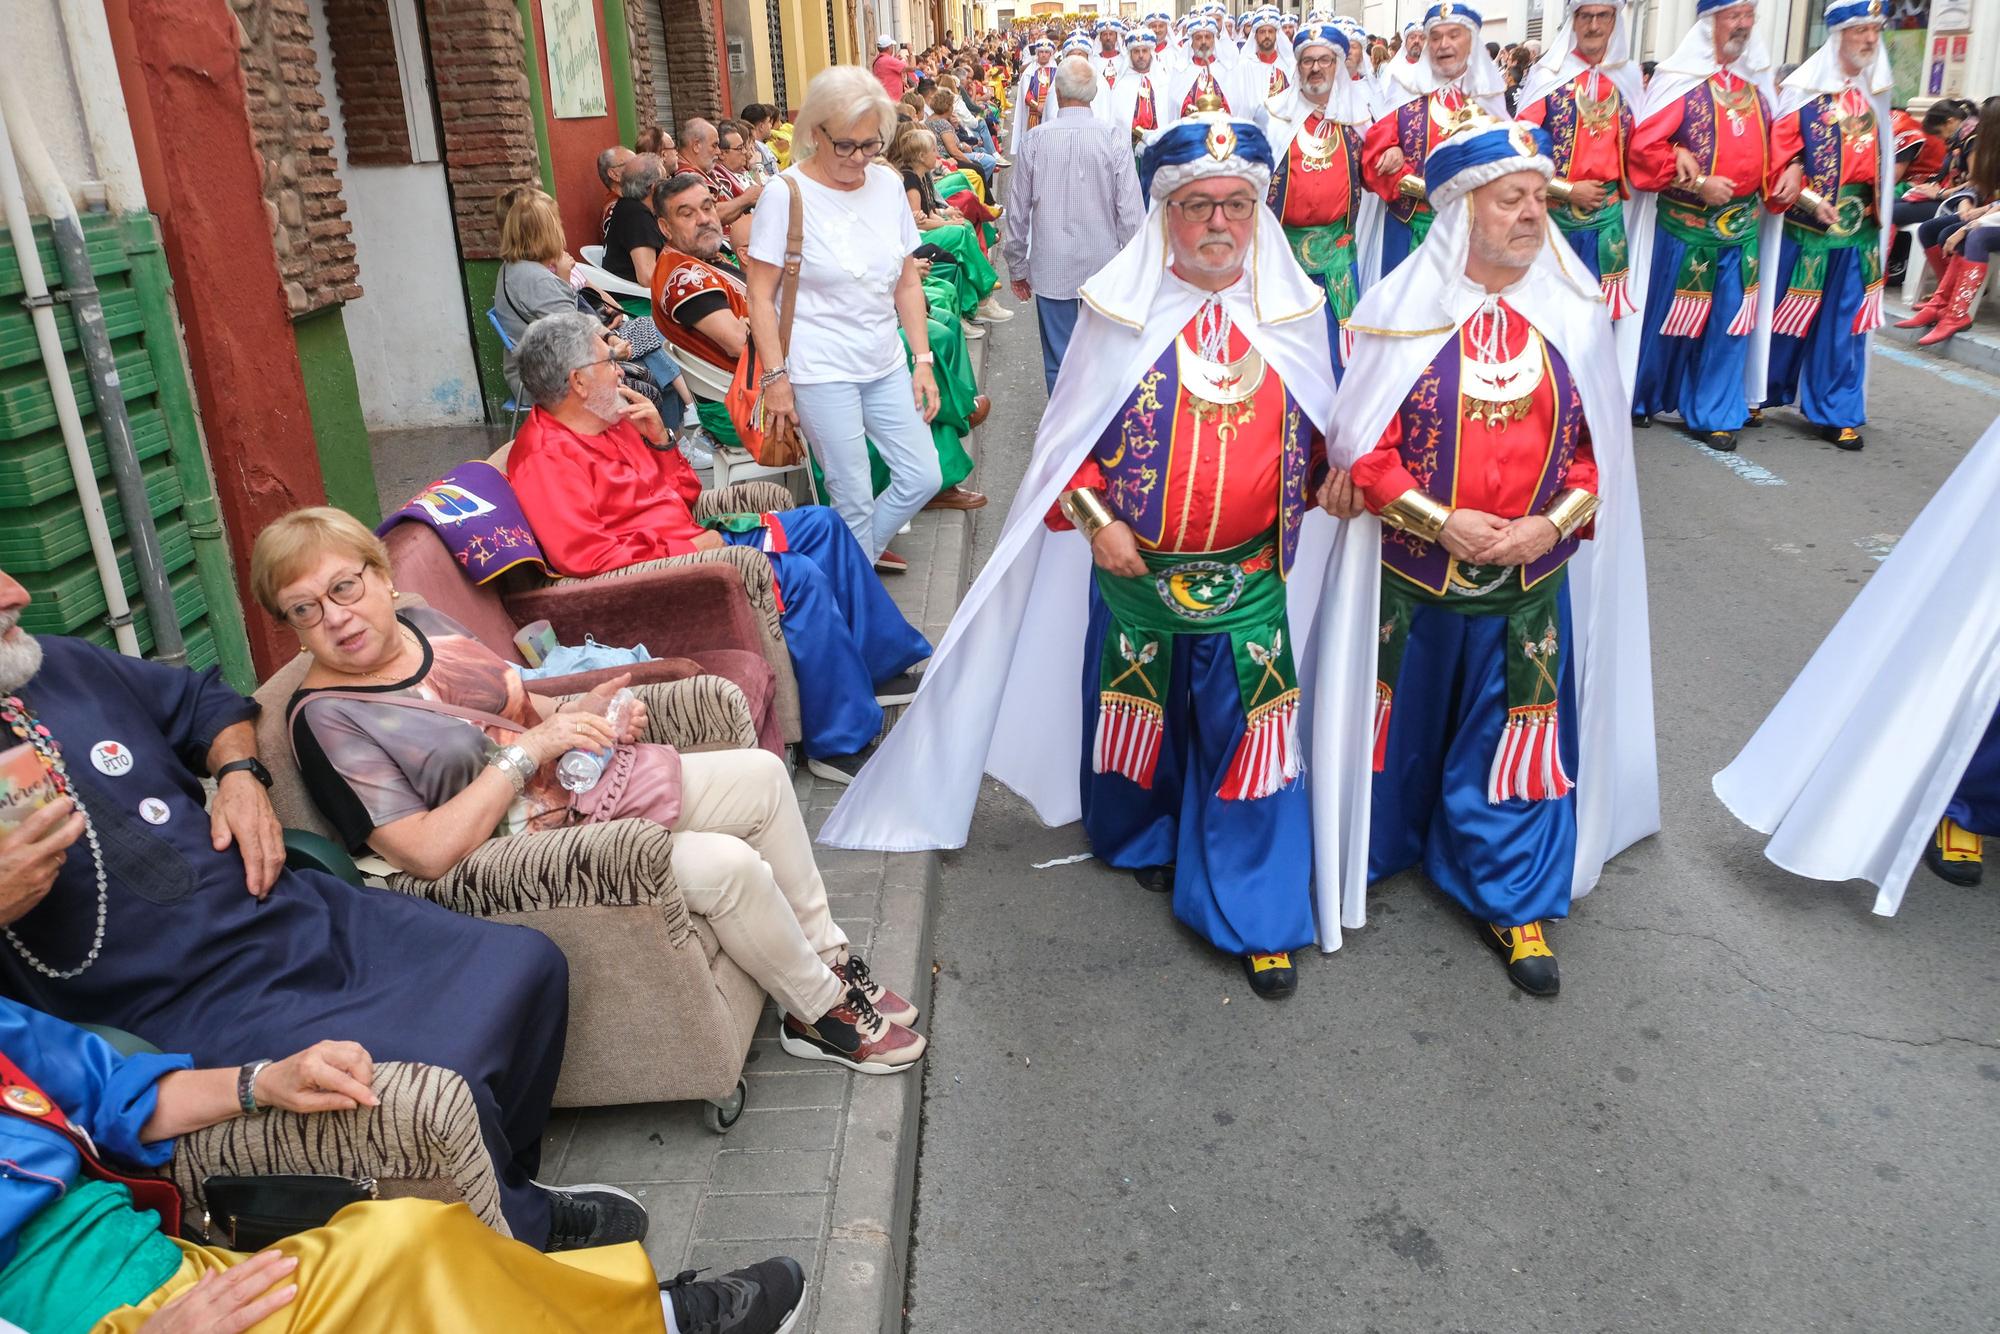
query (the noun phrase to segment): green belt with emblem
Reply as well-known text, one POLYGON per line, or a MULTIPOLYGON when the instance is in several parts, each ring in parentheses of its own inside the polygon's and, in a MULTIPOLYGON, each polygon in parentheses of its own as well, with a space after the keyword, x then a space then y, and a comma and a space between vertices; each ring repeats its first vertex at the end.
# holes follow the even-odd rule
POLYGON ((1755 195, 1714 206, 1691 204, 1662 197, 1657 204, 1657 217, 1660 227, 1683 244, 1684 251, 1676 281, 1677 293, 1712 295, 1720 252, 1730 249, 1743 249, 1743 285, 1747 294, 1758 285, 1758 255, 1756 244, 1761 217, 1760 196, 1755 195))
POLYGON ((1880 296, 1883 283, 1879 227, 1870 214, 1875 190, 1867 184, 1842 185, 1834 202, 1837 220, 1824 231, 1801 225, 1787 217, 1784 233, 1795 248, 1795 257, 1786 285, 1785 296, 1773 312, 1773 333, 1802 338, 1818 314, 1823 297, 1830 255, 1844 249, 1857 251, 1863 288, 1863 306, 1852 326, 1852 333, 1864 334, 1880 324, 1880 296))
POLYGON ((1310 275, 1321 282, 1336 318, 1345 323, 1358 300, 1355 270, 1354 235, 1346 218, 1331 223, 1306 226, 1283 225, 1283 230, 1297 262, 1310 275))
POLYGON ((1094 751, 1095 772, 1121 774, 1149 788, 1162 740, 1175 637, 1185 635, 1228 635, 1246 727, 1245 735, 1219 785, 1217 794, 1226 799, 1254 799, 1278 790, 1304 769, 1297 735, 1298 677, 1287 632, 1286 585, 1279 573, 1274 533, 1267 533, 1236 548, 1209 554, 1142 552, 1149 573, 1127 578, 1095 569, 1096 584, 1110 614, 1099 661, 1099 716, 1094 751))

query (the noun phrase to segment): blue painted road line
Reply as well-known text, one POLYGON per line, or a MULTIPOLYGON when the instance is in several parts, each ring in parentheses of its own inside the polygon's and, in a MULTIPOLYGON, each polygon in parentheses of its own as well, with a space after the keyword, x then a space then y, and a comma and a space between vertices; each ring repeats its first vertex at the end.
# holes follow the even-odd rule
POLYGON ((1912 352, 1881 339, 1877 339, 1873 346, 1874 353, 1898 364, 1924 370, 1953 385, 1969 388, 1986 396, 2000 398, 2000 388, 1995 388, 1987 378, 1949 367, 1934 356, 1912 352))

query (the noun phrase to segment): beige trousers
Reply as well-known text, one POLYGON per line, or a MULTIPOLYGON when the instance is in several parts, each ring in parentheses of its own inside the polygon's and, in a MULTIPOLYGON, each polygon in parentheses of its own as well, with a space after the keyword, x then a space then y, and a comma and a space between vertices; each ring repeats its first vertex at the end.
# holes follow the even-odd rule
POLYGON ((806 1022, 817 1020, 845 994, 846 983, 832 970, 846 952, 848 940, 832 918, 825 888, 784 762, 767 750, 743 749, 682 754, 681 810, 673 825, 672 866, 690 910, 708 920, 723 951, 765 988, 786 1012, 806 1022))

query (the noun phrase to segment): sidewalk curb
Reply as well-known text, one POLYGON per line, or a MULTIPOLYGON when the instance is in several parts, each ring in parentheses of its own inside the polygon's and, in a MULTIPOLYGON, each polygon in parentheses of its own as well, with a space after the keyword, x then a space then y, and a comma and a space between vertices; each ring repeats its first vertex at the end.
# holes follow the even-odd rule
MULTIPOLYGON (((920 1069, 901 1076, 854 1077, 839 1145, 829 1233, 812 1323, 815 1334, 900 1334, 903 1327, 925 1073, 920 1069)), ((880 912, 869 958, 871 969, 891 988, 910 998, 928 1017, 933 991, 931 968, 935 894, 939 881, 941 853, 927 852, 885 855, 880 912)), ((926 622, 921 628, 935 645, 972 581, 972 511, 940 510, 937 514, 926 622), (949 591, 948 601, 937 597, 941 586, 949 591)), ((984 386, 987 339, 979 340, 978 377, 984 386)), ((968 436, 978 472, 979 431, 968 436)))
MULTIPOLYGON (((2000 335, 1987 324, 1976 324, 1941 344, 1917 350, 1922 354, 1953 362, 1984 373, 2000 376, 2000 335)), ((1927 329, 1901 329, 1894 327, 1894 321, 1905 317, 1911 312, 1897 300, 1884 303, 1885 322, 1876 334, 1913 349, 1920 338, 1927 333, 1927 329)))

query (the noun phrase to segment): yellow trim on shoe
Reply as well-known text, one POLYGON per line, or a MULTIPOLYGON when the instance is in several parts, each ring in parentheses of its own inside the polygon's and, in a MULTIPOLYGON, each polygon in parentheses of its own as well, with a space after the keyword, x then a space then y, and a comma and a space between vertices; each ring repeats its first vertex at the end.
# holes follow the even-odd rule
POLYGON ((1279 953, 1254 954, 1247 956, 1252 971, 1258 973, 1279 969, 1288 969, 1293 967, 1289 952, 1279 953))
POLYGON ((1947 863, 1966 863, 1978 865, 1983 863, 1982 836, 1969 831, 1947 816, 1940 819, 1935 838, 1941 860, 1947 863))

